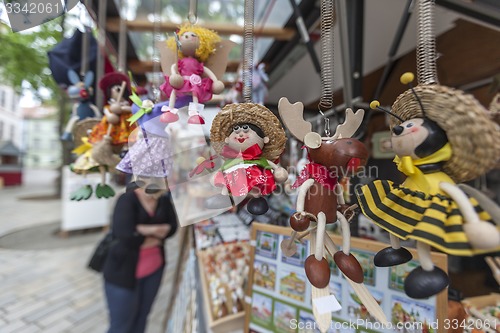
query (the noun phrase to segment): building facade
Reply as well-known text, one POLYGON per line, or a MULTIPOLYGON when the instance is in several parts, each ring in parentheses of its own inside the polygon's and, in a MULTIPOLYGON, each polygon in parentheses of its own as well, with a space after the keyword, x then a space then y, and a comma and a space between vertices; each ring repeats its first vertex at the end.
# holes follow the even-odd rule
POLYGON ((23 163, 25 167, 32 168, 58 168, 61 164, 61 147, 57 111, 56 107, 46 106, 39 106, 22 108, 24 119, 24 143, 25 141, 23 163))
POLYGON ((15 92, 13 88, 5 85, 0 85, 0 140, 12 142, 18 149, 23 150, 23 124, 22 113, 19 106, 20 97, 15 92))

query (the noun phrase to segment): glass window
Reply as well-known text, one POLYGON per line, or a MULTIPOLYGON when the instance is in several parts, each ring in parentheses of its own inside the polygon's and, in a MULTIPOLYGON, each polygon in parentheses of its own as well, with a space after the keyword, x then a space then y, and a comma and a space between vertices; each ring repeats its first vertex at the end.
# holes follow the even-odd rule
POLYGON ((5 107, 6 105, 5 106, 6 100, 5 102, 6 94, 4 90, 0 90, 0 105, 1 107, 5 107))

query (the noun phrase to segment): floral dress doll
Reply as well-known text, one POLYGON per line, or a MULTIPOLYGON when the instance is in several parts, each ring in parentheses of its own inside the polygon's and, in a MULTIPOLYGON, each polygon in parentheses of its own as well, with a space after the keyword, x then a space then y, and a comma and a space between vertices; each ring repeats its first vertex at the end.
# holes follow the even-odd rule
POLYGON ((243 199, 248 196, 252 198, 246 206, 250 213, 257 215, 265 213, 268 208, 267 202, 261 197, 271 193, 276 189, 277 183, 283 183, 288 177, 286 170, 275 163, 285 148, 286 138, 284 131, 279 121, 274 114, 262 105, 250 103, 228 104, 217 115, 212 124, 210 137, 212 146, 224 161, 222 167, 214 174, 213 181, 214 186, 221 188, 221 196, 212 197, 207 203, 208 208, 222 208, 217 204, 227 202, 223 197, 238 198, 243 199))

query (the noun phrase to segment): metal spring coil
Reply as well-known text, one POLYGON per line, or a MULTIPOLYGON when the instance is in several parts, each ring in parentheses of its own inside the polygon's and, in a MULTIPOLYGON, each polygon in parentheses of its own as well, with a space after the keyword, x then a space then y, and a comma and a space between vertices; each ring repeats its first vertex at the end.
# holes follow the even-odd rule
POLYGON ((244 0, 244 28, 243 51, 243 70, 242 75, 243 87, 242 94, 243 98, 246 103, 250 103, 252 100, 252 85, 253 63, 253 53, 254 49, 253 45, 254 15, 254 0, 244 0))
POLYGON ((333 29, 335 22, 335 9, 333 0, 322 0, 321 3, 320 13, 321 17, 321 28, 320 32, 321 48, 321 95, 319 105, 319 109, 322 111, 330 110, 333 106, 333 78, 334 56, 334 36, 333 29))
POLYGON ((153 6, 154 4, 154 10, 153 33, 152 39, 153 49, 152 47, 153 52, 152 56, 153 66, 153 74, 151 87, 154 103, 159 102, 161 97, 160 84, 161 77, 157 73, 161 72, 160 67, 160 57, 158 48, 158 44, 161 39, 160 24, 161 26, 161 0, 155 0, 153 6))
POLYGON ((435 0, 419 0, 418 23, 417 60, 417 79, 419 84, 438 84, 436 60, 436 51, 434 27, 434 14, 435 0))

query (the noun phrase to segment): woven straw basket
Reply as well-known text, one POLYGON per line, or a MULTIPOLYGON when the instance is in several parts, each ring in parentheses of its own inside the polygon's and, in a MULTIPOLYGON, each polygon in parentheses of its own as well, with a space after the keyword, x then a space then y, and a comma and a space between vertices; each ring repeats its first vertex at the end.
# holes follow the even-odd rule
POLYGON ((277 160, 284 150, 287 139, 283 128, 277 117, 268 109, 260 104, 248 103, 241 103, 239 104, 228 104, 217 114, 212 123, 210 135, 211 144, 215 151, 220 154, 225 144, 225 139, 231 134, 234 125, 245 123, 253 124, 261 129, 270 140, 267 144, 264 145, 262 156, 269 160, 273 161, 277 160))
POLYGON ((77 147, 83 143, 81 139, 84 137, 88 137, 88 131, 92 130, 94 126, 98 124, 100 121, 100 119, 94 118, 87 118, 85 119, 77 122, 74 127, 72 132, 74 140, 75 146, 76 147, 77 147))
MULTIPOLYGON (((493 168, 500 159, 500 128, 491 118, 491 113, 482 106, 474 97, 459 90, 439 85, 418 85, 413 89, 420 98, 427 116, 446 131, 453 153, 451 159, 444 164, 444 171, 457 183, 473 179, 493 168)), ((403 119, 407 120, 424 116, 415 96, 410 89, 400 95, 393 104, 392 111, 403 119)), ((397 120, 391 118, 391 126, 398 125, 397 120)))

